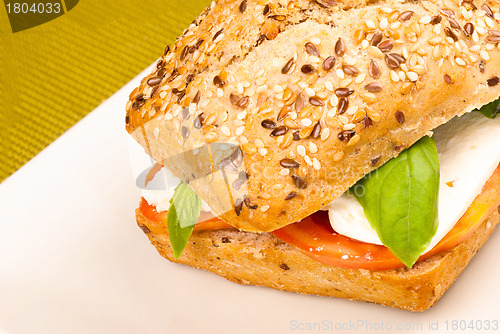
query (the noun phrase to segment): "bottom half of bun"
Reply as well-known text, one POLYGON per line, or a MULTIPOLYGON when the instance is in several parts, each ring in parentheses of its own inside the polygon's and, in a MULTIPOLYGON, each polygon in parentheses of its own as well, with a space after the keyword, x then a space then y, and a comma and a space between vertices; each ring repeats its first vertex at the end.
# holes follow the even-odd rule
POLYGON ((210 271, 236 283, 269 287, 280 290, 358 300, 413 311, 424 311, 433 305, 451 285, 492 233, 495 227, 500 221, 500 206, 480 226, 469 238, 456 246, 417 263, 411 268, 380 271, 372 271, 364 269, 350 269, 325 265, 305 255, 300 251, 280 240, 269 233, 257 233, 240 231, 233 229, 198 231, 193 232, 181 256, 175 261, 166 226, 148 219, 137 209, 136 214, 137 222, 161 255, 171 261, 210 271))

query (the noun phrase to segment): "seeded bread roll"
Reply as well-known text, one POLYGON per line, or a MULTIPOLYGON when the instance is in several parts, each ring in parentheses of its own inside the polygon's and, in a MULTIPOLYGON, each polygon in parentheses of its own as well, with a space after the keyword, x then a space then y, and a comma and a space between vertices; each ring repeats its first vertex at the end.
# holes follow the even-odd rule
POLYGON ((317 211, 344 192, 359 179, 397 155, 431 130, 453 117, 470 111, 499 97, 500 50, 499 2, 439 1, 350 1, 337 4, 333 1, 224 0, 215 2, 203 12, 174 44, 168 47, 152 73, 131 93, 127 108, 127 129, 154 159, 169 168, 176 176, 188 180, 193 188, 210 206, 214 212, 236 228, 249 231, 270 231, 299 220, 317 211))
POLYGON ((481 225, 471 237, 453 248, 435 255, 428 259, 419 262, 411 268, 373 272, 368 270, 347 269, 325 265, 308 257, 299 251, 268 233, 263 234, 238 231, 234 229, 194 232, 190 239, 186 248, 178 260, 174 260, 166 226, 150 221, 137 210, 137 222, 161 255, 171 261, 185 264, 198 268, 208 270, 236 283, 265 286, 280 290, 350 299, 371 302, 412 311, 424 311, 434 304, 451 285, 488 238, 500 220, 500 215, 497 209, 481 225))

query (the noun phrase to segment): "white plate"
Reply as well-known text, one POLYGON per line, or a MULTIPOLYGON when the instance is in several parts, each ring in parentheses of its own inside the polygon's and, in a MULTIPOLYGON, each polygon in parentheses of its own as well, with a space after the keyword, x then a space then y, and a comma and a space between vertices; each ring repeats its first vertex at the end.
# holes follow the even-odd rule
POLYGON ((500 232, 495 233, 448 292, 435 306, 425 313, 412 313, 365 303, 275 291, 271 289, 236 285, 213 274, 168 262, 158 255, 134 220, 134 212, 139 200, 139 190, 135 187, 128 159, 127 134, 124 128, 124 105, 129 93, 146 73, 145 71, 0 185, 0 332, 10 333, 270 333, 354 333, 387 332, 392 333, 451 332, 470 333, 470 329, 452 331, 454 325, 462 326, 473 320, 475 325, 485 327, 487 322, 500 321, 500 292, 498 288, 500 243, 500 232), (306 325, 322 326, 317 330, 306 330, 306 325))

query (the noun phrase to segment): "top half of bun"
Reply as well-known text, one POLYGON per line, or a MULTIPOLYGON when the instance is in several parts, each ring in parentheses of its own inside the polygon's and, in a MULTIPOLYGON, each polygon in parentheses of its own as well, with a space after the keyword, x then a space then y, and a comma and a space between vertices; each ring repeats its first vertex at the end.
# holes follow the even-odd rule
POLYGON ((152 157, 189 182, 195 191, 226 221, 238 228, 251 231, 270 231, 294 222, 318 210, 345 191, 363 176, 378 167, 442 123, 494 100, 500 96, 499 1, 368 1, 352 0, 337 3, 331 0, 222 0, 212 3, 174 43, 168 47, 155 68, 131 94, 127 107, 127 129, 152 157), (228 143, 219 153, 213 143, 228 143))

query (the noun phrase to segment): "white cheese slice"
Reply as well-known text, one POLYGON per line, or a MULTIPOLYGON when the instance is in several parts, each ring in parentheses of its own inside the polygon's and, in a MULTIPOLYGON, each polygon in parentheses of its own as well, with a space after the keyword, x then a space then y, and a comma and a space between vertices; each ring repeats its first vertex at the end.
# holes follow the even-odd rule
MULTIPOLYGON (((480 194, 485 184, 498 166, 500 161, 500 116, 493 120, 488 119, 477 112, 473 112, 452 120, 437 128, 434 132, 440 160, 440 184, 438 213, 439 225, 435 235, 426 251, 431 249, 449 232, 462 216, 478 194, 480 194)), ((357 240, 375 244, 382 244, 376 232, 370 225, 361 206, 354 196, 343 194, 328 205, 330 222, 333 229, 338 233, 357 240)))

